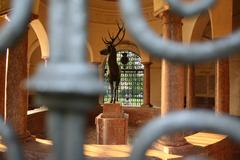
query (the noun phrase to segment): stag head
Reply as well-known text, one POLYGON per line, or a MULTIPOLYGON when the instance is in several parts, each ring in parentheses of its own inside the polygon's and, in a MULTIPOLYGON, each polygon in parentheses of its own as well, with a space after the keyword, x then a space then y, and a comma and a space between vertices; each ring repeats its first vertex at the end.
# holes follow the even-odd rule
POLYGON ((120 23, 117 23, 118 31, 116 35, 111 35, 108 31, 109 38, 110 38, 109 40, 105 38, 102 38, 103 41, 106 46, 106 48, 100 51, 100 54, 103 55, 107 55, 111 53, 116 53, 116 47, 123 39, 125 35, 125 29, 123 24, 121 25, 118 24, 120 23))

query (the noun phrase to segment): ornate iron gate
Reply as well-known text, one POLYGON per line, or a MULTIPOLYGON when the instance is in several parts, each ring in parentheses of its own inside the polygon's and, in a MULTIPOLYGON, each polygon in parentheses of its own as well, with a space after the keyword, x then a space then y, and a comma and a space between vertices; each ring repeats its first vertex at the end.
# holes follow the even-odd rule
MULTIPOLYGON (((120 69, 121 67, 121 80, 119 86, 118 93, 119 101, 122 105, 127 106, 140 107, 143 103, 143 92, 144 66, 141 62, 141 58, 135 53, 131 51, 123 50, 117 52, 117 64, 118 62, 120 69), (128 58, 128 62, 124 65, 121 61, 123 54, 126 54, 128 58)), ((110 86, 108 80, 108 70, 107 65, 105 65, 104 80, 104 85, 105 91, 104 98, 104 102, 110 102, 111 96, 110 86)))
MULTIPOLYGON (((51 59, 47 71, 41 65, 38 72, 28 83, 29 88, 39 93, 38 99, 39 103, 44 103, 49 106, 48 131, 55 145, 53 155, 57 160, 75 160, 84 159, 83 150, 84 131, 86 124, 86 113, 93 109, 97 102, 98 95, 103 89, 101 82, 98 81, 97 70, 86 62, 86 54, 85 46, 87 31, 87 0, 50 0, 50 19, 49 17, 50 30, 51 59), (71 52, 66 51, 71 50, 71 52)), ((141 46, 155 56, 175 61, 187 63, 192 63, 211 58, 217 58, 234 52, 240 49, 240 32, 237 32, 229 37, 212 43, 193 44, 189 46, 174 42, 168 41, 164 41, 149 29, 140 11, 140 5, 138 0, 120 0, 120 5, 124 18, 125 23, 135 39, 141 46), (145 34, 138 34, 143 32, 145 34)), ((182 111, 184 112, 173 113, 161 119, 157 118, 143 128, 134 144, 131 159, 136 160, 144 159, 144 154, 146 150, 154 140, 163 135, 185 129, 208 130, 228 135, 240 142, 240 124, 236 120, 231 118, 226 115, 217 116, 206 111, 182 111)), ((0 33, 0 50, 2 51, 13 44, 26 27, 31 10, 31 6, 32 0, 23 0, 19 1, 15 0, 12 15, 12 20, 0 33)), ((167 0, 175 12, 185 16, 189 16, 202 10, 206 10, 215 0, 207 0, 195 1, 190 4, 184 4, 179 0, 167 0)), ((11 130, 0 121, 0 131, 9 148, 8 155, 9 159, 14 160, 22 160, 21 153, 11 130)))

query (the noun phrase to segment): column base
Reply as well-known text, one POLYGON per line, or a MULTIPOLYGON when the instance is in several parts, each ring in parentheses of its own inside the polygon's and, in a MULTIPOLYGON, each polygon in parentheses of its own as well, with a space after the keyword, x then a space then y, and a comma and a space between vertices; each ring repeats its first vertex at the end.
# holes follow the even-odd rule
POLYGON ((25 131, 27 132, 23 135, 19 135, 18 138, 19 136, 19 141, 23 143, 26 143, 30 141, 35 141, 35 137, 32 135, 31 134, 29 131, 25 131))
POLYGON ((186 155, 200 153, 203 151, 203 148, 198 146, 195 146, 189 143, 183 144, 185 145, 177 146, 169 146, 159 143, 155 143, 153 146, 153 148, 161 151, 167 154, 182 155, 186 155))

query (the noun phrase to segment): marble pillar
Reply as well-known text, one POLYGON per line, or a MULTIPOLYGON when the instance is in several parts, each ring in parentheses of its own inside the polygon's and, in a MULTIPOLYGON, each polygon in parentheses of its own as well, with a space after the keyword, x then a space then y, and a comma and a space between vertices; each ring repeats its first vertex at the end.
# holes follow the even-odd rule
POLYGON ((215 99, 215 109, 216 113, 229 113, 229 98, 230 90, 229 92, 230 87, 229 80, 229 59, 227 58, 223 59, 221 59, 217 60, 216 65, 216 82, 215 99))
POLYGON ((23 85, 23 81, 27 79, 27 73, 28 75, 27 66, 27 62, 28 64, 27 57, 28 37, 26 33, 18 42, 17 44, 9 49, 9 58, 7 76, 8 76, 7 87, 6 118, 7 122, 11 124, 17 134, 21 139, 26 139, 24 138, 29 137, 29 133, 27 131, 27 121, 28 99, 28 94, 26 89, 24 89, 23 85))
POLYGON ((186 108, 189 109, 193 109, 195 106, 195 90, 194 92, 195 88, 195 70, 194 65, 188 65, 187 70, 187 80, 186 95, 186 108))
MULTIPOLYGON (((161 94, 161 116, 165 116, 167 114, 171 112, 179 111, 184 109, 184 86, 185 76, 184 69, 184 65, 178 64, 173 63, 167 60, 163 59, 162 64, 162 71, 161 94)), ((162 24, 162 34, 163 38, 168 39, 175 41, 182 41, 182 18, 179 16, 173 13, 169 10, 165 10, 160 13, 160 17, 162 24)), ((184 134, 182 133, 178 133, 171 136, 166 136, 162 138, 161 143, 168 146, 181 146, 186 144, 186 140, 184 138, 184 134)))
POLYGON ((151 63, 149 62, 142 62, 142 63, 144 66, 144 92, 143 103, 142 107, 152 107, 151 103, 150 102, 150 67, 151 63))
POLYGON ((5 73, 6 69, 6 53, 1 53, 0 58, 0 72, 1 70, 0 75, 0 115, 3 119, 4 118, 4 114, 5 98, 5 77, 6 71, 5 73))

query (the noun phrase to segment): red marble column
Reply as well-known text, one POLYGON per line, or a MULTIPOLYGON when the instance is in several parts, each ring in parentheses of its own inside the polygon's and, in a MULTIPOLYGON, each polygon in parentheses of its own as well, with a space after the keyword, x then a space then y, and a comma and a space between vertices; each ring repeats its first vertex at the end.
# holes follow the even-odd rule
POLYGON ((3 119, 4 115, 4 109, 5 101, 4 103, 5 99, 5 79, 6 63, 6 53, 2 53, 0 56, 0 72, 1 70, 0 75, 0 115, 3 119))
MULTIPOLYGON (((3 119, 4 115, 4 109, 5 101, 4 103, 5 95, 5 78, 6 62, 6 52, 4 53, 3 51, 0 55, 0 115, 3 119)), ((6 22, 7 21, 3 18, 1 18, 0 21, 0 26, 4 25, 6 22)))
POLYGON ((7 105, 6 118, 7 122, 11 124, 15 130, 16 133, 22 138, 28 137, 27 126, 27 117, 28 101, 28 97, 27 90, 23 88, 23 80, 27 79, 28 70, 27 72, 27 52, 28 42, 27 35, 25 35, 15 46, 9 49, 9 55, 8 70, 7 74, 8 78, 7 85, 7 105))
POLYGON ((195 106, 195 95, 194 91, 195 87, 195 69, 193 65, 189 65, 187 68, 187 82, 186 97, 186 108, 191 109, 193 109, 195 106))
MULTIPOLYGON (((185 86, 184 79, 185 81, 184 66, 182 65, 173 63, 163 59, 162 64, 162 72, 161 93, 162 97, 161 98, 161 116, 165 116, 166 114, 184 109, 184 90, 185 86)), ((161 13, 160 17, 163 24, 162 25, 162 32, 163 38, 178 41, 182 41, 182 21, 181 23, 182 18, 168 10, 166 10, 161 13)), ((181 146, 185 144, 186 144, 183 133, 179 133, 172 136, 169 136, 163 137, 162 142, 164 145, 171 146, 181 146)))
POLYGON ((152 107, 151 103, 150 102, 150 67, 151 63, 149 62, 142 62, 142 63, 144 66, 144 94, 143 105, 141 106, 146 107, 152 107))
POLYGON ((230 92, 229 90, 230 86, 229 77, 229 59, 227 58, 225 59, 221 59, 217 60, 216 67, 216 79, 215 102, 215 111, 218 113, 229 113, 229 96, 230 92))

